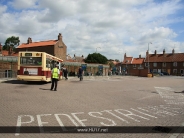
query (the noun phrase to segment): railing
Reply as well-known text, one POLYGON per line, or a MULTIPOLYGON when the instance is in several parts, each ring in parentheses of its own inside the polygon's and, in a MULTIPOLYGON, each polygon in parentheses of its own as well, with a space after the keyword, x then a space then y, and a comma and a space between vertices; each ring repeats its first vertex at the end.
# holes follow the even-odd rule
POLYGON ((1 70, 0 74, 0 78, 16 78, 17 76, 17 72, 15 71, 8 70, 3 72, 1 70))

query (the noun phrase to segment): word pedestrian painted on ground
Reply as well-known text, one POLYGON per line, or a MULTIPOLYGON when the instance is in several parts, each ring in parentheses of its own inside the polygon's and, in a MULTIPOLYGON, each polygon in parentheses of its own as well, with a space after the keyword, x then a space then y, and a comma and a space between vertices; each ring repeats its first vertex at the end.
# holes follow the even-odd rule
POLYGON ((80 116, 85 115, 87 115, 88 118, 97 120, 98 123, 93 126, 118 126, 117 121, 116 121, 110 118, 116 118, 116 120, 119 120, 126 125, 126 124, 130 124, 131 121, 140 122, 143 120, 146 120, 155 119, 159 117, 176 116, 174 115, 184 114, 184 109, 176 107, 172 107, 169 105, 160 105, 158 106, 149 106, 143 107, 131 108, 128 110, 124 109, 106 110, 93 112, 83 113, 85 112, 80 112, 68 114, 63 113, 51 114, 40 114, 35 116, 31 115, 19 115, 17 121, 16 130, 15 134, 17 137, 20 133, 21 126, 25 126, 29 125, 32 126, 36 123, 40 129, 40 132, 44 133, 44 127, 42 127, 47 125, 47 126, 52 124, 52 122, 47 122, 42 120, 46 120, 51 117, 55 119, 59 126, 63 127, 62 128, 67 126, 66 121, 66 119, 70 121, 70 123, 74 126, 88 126, 89 123, 87 119, 80 116))

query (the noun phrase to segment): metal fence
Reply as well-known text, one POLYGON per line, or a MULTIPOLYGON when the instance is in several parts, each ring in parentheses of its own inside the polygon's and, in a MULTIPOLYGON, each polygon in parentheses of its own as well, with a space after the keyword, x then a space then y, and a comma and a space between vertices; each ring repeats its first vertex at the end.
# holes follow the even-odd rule
POLYGON ((0 78, 16 78, 17 76, 17 72, 16 71, 6 70, 5 71, 1 72, 3 71, 0 71, 0 78))

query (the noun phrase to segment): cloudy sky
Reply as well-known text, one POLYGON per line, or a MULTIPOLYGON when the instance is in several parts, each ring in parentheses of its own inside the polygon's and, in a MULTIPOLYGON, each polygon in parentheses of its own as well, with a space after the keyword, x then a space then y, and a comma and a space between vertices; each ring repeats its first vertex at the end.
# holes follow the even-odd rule
POLYGON ((141 54, 144 58, 148 47, 148 43, 152 42, 149 46, 150 54, 157 50, 157 53, 162 53, 164 48, 167 53, 171 53, 173 47, 177 53, 184 53, 184 0, 90 0, 92 1, 86 0, 0 0, 0 42, 3 44, 8 37, 17 36, 20 38, 21 43, 27 42, 28 37, 31 37, 33 41, 40 41, 57 39, 58 34, 61 33, 64 41, 68 48, 66 52, 72 56, 75 54, 78 56, 84 55, 85 57, 90 53, 98 52, 104 55, 109 59, 116 59, 123 60, 124 52, 129 56, 137 57, 141 54))

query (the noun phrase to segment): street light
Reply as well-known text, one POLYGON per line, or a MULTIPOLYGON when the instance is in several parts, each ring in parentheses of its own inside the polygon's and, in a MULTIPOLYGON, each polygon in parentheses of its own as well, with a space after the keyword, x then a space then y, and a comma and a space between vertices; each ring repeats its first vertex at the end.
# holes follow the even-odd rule
POLYGON ((96 50, 96 54, 97 52, 97 48, 100 48, 101 50, 101 47, 97 47, 96 50))
POLYGON ((153 44, 150 42, 148 44, 148 73, 150 73, 149 68, 149 44, 153 44))

